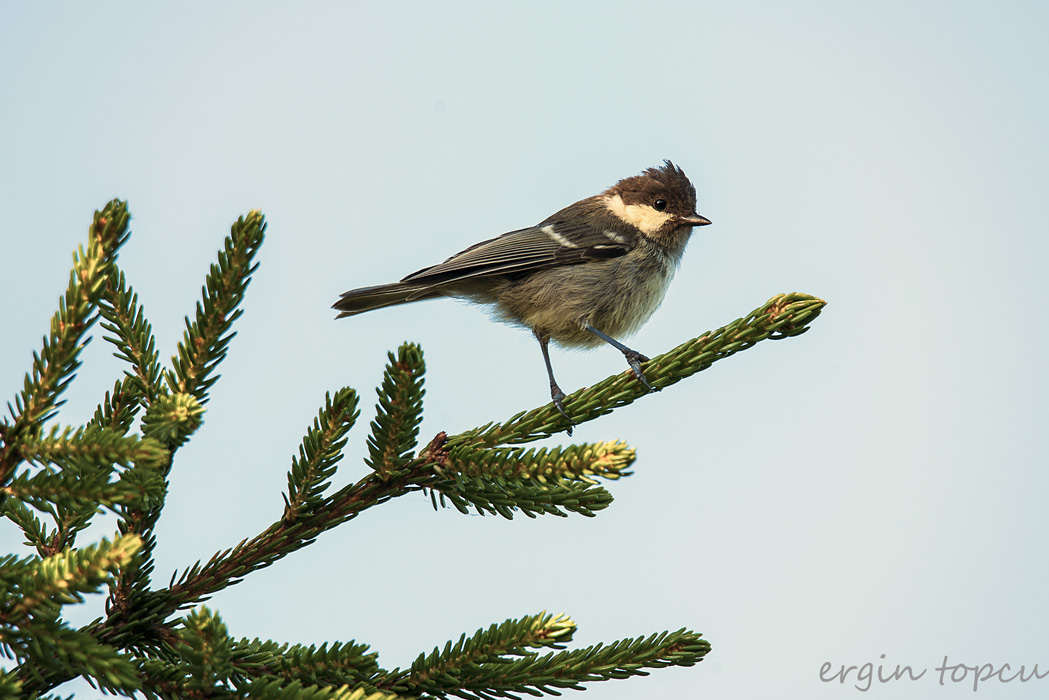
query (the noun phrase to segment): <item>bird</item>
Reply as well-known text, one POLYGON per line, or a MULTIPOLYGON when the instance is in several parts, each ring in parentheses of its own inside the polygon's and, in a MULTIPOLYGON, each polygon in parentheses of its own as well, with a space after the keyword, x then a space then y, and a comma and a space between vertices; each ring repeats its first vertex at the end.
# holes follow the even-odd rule
POLYGON ((540 344, 555 408, 573 425, 563 405, 565 395, 555 379, 549 352, 550 341, 569 348, 593 348, 608 343, 623 354, 635 378, 652 391, 641 366, 648 358, 617 339, 637 332, 660 305, 694 228, 712 223, 696 211, 696 189, 680 167, 666 159, 662 165, 621 180, 601 193, 571 204, 534 226, 515 230, 470 246, 441 263, 418 270, 397 282, 346 291, 333 306, 339 319, 380 308, 441 297, 454 297, 490 306, 495 319, 529 329, 540 344))

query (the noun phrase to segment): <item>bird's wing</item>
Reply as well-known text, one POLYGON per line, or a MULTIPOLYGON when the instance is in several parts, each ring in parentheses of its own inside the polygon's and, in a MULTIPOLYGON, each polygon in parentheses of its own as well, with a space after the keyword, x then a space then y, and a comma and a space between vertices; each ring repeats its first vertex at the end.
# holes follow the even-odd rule
POLYGON ((587 225, 572 225, 559 222, 509 232, 498 237, 477 244, 449 258, 442 263, 416 272, 404 278, 402 282, 431 282, 436 285, 467 279, 535 270, 607 259, 624 255, 634 247, 635 239, 628 234, 612 231, 603 231, 587 225))

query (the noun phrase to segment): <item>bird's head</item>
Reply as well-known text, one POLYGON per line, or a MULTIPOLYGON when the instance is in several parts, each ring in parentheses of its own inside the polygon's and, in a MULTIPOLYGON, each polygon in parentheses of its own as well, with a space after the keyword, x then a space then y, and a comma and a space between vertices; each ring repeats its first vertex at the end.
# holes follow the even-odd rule
POLYGON ((663 167, 647 169, 639 175, 623 179, 603 193, 602 198, 609 211, 625 223, 634 227, 647 237, 669 247, 676 247, 684 244, 693 227, 712 223, 696 212, 696 190, 680 167, 667 160, 663 167))

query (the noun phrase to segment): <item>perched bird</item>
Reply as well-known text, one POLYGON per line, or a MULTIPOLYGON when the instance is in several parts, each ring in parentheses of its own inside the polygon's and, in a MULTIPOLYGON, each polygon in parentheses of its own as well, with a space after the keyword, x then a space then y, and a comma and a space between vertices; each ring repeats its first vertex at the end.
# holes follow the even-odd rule
POLYGON ((668 160, 663 167, 646 169, 642 174, 624 179, 602 193, 570 205, 535 226, 513 231, 475 245, 438 264, 408 275, 399 282, 347 291, 333 306, 340 318, 383 307, 449 295, 493 306, 493 315, 499 320, 530 328, 541 345, 554 405, 567 418, 562 402, 565 396, 555 381, 547 347, 551 340, 568 347, 594 347, 606 342, 623 353, 636 378, 651 390, 640 365, 649 359, 615 339, 636 332, 660 305, 694 227, 712 223, 696 212, 696 191, 682 170, 668 160))

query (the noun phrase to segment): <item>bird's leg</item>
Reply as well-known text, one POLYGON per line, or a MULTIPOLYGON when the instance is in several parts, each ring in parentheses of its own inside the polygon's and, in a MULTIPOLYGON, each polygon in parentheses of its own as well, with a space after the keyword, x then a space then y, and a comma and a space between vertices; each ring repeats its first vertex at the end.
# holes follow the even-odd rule
POLYGON ((567 431, 570 436, 572 433, 572 422, 564 409, 563 402, 565 395, 558 385, 554 377, 548 348, 550 337, 537 331, 532 331, 540 344, 550 383, 551 396, 555 407, 569 423, 567 431))
POLYGON ((584 328, 622 352, 636 378, 652 392, 654 389, 644 376, 640 363, 649 361, 649 358, 623 344, 598 330, 589 324, 584 328))

